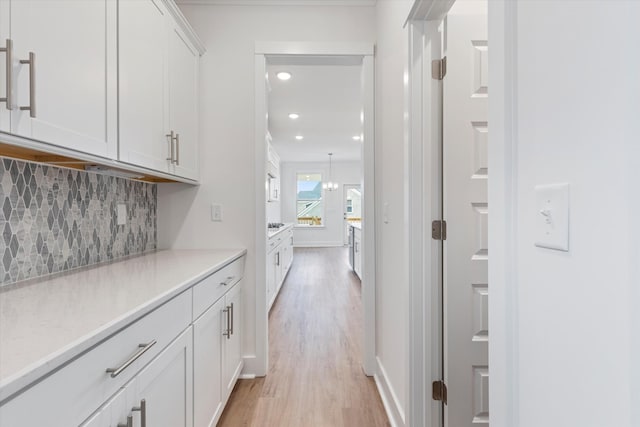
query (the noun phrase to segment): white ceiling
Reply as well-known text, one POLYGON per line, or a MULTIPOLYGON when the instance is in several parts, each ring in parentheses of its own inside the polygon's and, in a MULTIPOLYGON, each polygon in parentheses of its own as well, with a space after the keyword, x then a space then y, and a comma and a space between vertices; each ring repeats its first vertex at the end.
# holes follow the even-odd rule
POLYGON ((361 64, 337 65, 319 65, 312 62, 308 65, 279 65, 280 61, 272 59, 267 67, 271 89, 269 95, 269 129, 273 139, 273 144, 283 162, 300 161, 308 162, 319 161, 327 161, 329 152, 334 153, 333 161, 358 161, 361 157, 361 141, 353 141, 353 136, 362 134, 361 112, 362 108, 361 85, 361 64), (278 71, 289 71, 293 77, 287 81, 281 81, 275 76, 278 71), (301 116, 294 121, 287 116, 293 112, 297 113, 301 116), (301 142, 295 139, 295 135, 301 135, 305 138, 301 142))

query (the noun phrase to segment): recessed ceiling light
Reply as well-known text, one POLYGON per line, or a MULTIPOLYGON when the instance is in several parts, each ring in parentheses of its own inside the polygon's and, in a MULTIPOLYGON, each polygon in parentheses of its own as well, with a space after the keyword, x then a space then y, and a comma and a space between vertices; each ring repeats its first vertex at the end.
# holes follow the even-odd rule
POLYGON ((281 80, 285 81, 289 80, 292 76, 291 73, 283 71, 276 73, 277 78, 281 80))
POLYGON ((297 140, 302 140, 305 138, 301 135, 296 135, 295 138, 297 140))
POLYGON ((362 138, 358 135, 352 137, 354 141, 358 141, 362 138))
POLYGON ((289 116, 290 119, 297 119, 299 118, 299 114, 297 113, 290 113, 289 116))

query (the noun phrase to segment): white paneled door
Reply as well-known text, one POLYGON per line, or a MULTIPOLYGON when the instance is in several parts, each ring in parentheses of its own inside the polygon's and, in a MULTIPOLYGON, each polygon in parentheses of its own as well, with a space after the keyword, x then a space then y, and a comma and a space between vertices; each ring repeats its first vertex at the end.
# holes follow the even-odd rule
POLYGON ((7 104, 7 90, 10 85, 6 72, 6 62, 9 55, 7 53, 7 39, 10 39, 10 4, 9 0, 0 0, 0 49, 5 49, 0 52, 0 99, 5 99, 0 102, 0 131, 10 132, 10 111, 7 104))
POLYGON ((445 23, 445 35, 446 75, 443 80, 443 197, 444 218, 447 222, 447 234, 444 247, 444 375, 448 393, 445 409, 445 425, 451 427, 489 425, 488 383, 489 379, 488 354, 488 261, 487 232, 488 207, 487 200, 488 169, 487 164, 488 119, 487 48, 487 15, 475 5, 473 12, 456 3, 447 17, 445 23))

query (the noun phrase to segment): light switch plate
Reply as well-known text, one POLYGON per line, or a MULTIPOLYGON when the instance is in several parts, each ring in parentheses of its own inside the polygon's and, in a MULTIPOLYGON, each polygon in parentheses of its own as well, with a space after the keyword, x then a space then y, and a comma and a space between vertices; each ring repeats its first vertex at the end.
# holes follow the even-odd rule
POLYGON ((536 199, 536 205, 535 246, 539 247, 564 251, 569 251, 569 183, 561 183, 563 184, 541 185, 535 187, 536 199))
POLYGON ((211 221, 217 222, 221 222, 223 217, 223 213, 221 204, 215 204, 215 203, 211 205, 211 221))
POLYGON ((117 225, 126 225, 127 217, 127 213, 126 204, 122 203, 118 203, 120 204, 117 204, 117 225))

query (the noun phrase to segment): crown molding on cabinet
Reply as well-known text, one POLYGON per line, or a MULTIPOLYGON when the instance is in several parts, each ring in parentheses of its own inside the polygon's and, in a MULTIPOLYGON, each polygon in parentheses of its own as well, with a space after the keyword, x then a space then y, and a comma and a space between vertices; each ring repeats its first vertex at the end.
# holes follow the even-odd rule
MULTIPOLYGON (((189 23, 186 18, 181 11, 175 1, 171 0, 165 0, 165 3, 169 11, 169 12, 180 25, 191 42, 198 51, 201 57, 206 51, 204 44, 198 36, 194 29, 189 23)), ((182 4, 186 4, 189 2, 178 2, 182 4)))

